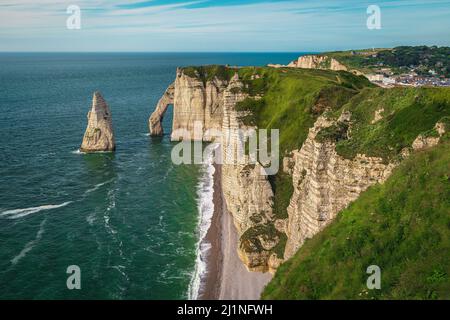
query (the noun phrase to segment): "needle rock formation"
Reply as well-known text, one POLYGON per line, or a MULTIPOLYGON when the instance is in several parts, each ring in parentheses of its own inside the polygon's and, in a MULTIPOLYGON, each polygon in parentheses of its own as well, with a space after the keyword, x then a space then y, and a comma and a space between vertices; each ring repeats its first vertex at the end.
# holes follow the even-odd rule
POLYGON ((115 151, 115 141, 112 123, 111 113, 108 106, 102 96, 99 92, 94 92, 92 107, 88 114, 88 125, 80 149, 81 152, 90 152, 111 151, 115 151))

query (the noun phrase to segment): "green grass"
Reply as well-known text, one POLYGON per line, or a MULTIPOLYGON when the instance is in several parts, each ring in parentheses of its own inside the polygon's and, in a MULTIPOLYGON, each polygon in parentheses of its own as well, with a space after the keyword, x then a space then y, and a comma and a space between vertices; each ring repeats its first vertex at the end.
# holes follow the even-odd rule
MULTIPOLYGON (((277 69, 262 67, 247 67, 235 69, 220 66, 184 67, 184 73, 190 76, 199 78, 204 82, 212 80, 215 76, 222 80, 229 80, 237 71, 244 86, 242 90, 250 96, 236 106, 238 111, 251 111, 240 119, 247 125, 256 126, 261 129, 279 129, 280 137, 280 165, 284 156, 294 149, 300 149, 307 136, 309 128, 312 127, 318 116, 328 109, 332 110, 339 109, 364 88, 374 86, 364 77, 356 76, 346 72, 338 72, 323 70, 292 69, 288 68, 277 69)), ((273 203, 273 212, 276 219, 287 219, 287 208, 293 192, 292 178, 280 169, 277 175, 268 177, 274 193, 273 203)), ((271 251, 277 253, 278 257, 283 258, 286 239, 286 235, 277 231, 272 223, 264 225, 259 225, 246 231, 241 238, 242 250, 250 252, 263 250, 257 237, 263 235, 273 238, 280 238, 278 245, 271 251)))
POLYGON ((345 72, 334 72, 322 70, 292 69, 272 69, 266 68, 262 73, 265 79, 264 96, 260 101, 249 98, 238 104, 238 110, 247 110, 253 113, 252 117, 241 119, 247 124, 256 124, 259 128, 280 130, 280 149, 282 156, 295 149, 299 149, 307 136, 309 128, 313 125, 317 117, 327 108, 334 109, 339 108, 364 87, 372 87, 365 77, 358 77, 345 72))
MULTIPOLYGON (((250 94, 248 98, 236 106, 237 110, 251 112, 241 118, 244 123, 264 129, 280 129, 280 165, 284 156, 296 149, 300 149, 318 116, 327 111, 328 117, 337 119, 344 110, 353 113, 350 125, 339 123, 319 132, 317 139, 336 143, 336 150, 341 156, 350 159, 359 153, 383 158, 387 162, 399 160, 399 155, 402 149, 410 146, 419 134, 438 135, 433 128, 436 122, 441 121, 449 128, 450 110, 450 88, 402 88, 386 89, 375 87, 365 78, 341 71, 247 67, 237 69, 215 66, 185 68, 185 73, 198 77, 204 82, 216 78, 229 81, 236 71, 244 85, 243 92, 250 94), (372 123, 376 111, 384 109, 381 120, 372 123)), ((306 244, 300 251, 302 266, 291 261, 282 266, 279 273, 288 275, 276 277, 265 292, 265 297, 290 298, 358 298, 361 291, 355 292, 351 290, 363 290, 361 282, 366 276, 364 266, 374 257, 380 257, 382 267, 390 268, 389 259, 396 263, 402 259, 394 255, 383 256, 383 246, 399 245, 404 251, 409 249, 394 241, 408 225, 400 224, 402 229, 396 225, 404 201, 414 201, 422 211, 416 214, 427 213, 443 203, 434 203, 434 189, 428 186, 428 180, 416 185, 410 183, 416 177, 412 171, 410 178, 395 177, 389 180, 399 184, 398 188, 390 182, 385 186, 374 187, 351 207, 348 215, 354 218, 351 223, 340 216, 331 237, 320 235, 306 244), (417 186, 428 187, 430 207, 426 206, 425 198, 414 198, 415 194, 422 196, 417 186), (342 280, 336 279, 332 267, 334 263, 347 273, 342 280), (376 240, 379 235, 383 245, 372 248, 366 241, 376 240), (374 223, 373 216, 381 223, 373 231, 366 223, 374 223), (308 272, 309 267, 322 267, 321 272, 308 272), (360 212, 359 206, 366 206, 373 211, 360 212), (362 260, 357 264, 352 264, 347 258, 362 260), (403 198, 390 200, 390 193, 403 198), (350 272, 344 268, 350 267, 360 271, 350 272), (352 235, 348 240, 341 233, 352 235), (368 259, 361 255, 368 253, 368 259), (315 246, 312 251, 309 246, 315 246)), ((279 243, 270 251, 277 253, 278 257, 283 257, 286 240, 286 235, 277 231, 272 222, 246 230, 241 239, 241 249, 247 252, 264 251, 258 238, 262 236, 268 239, 279 238, 279 243)), ((268 177, 274 193, 273 204, 274 219, 287 219, 287 208, 293 192, 292 177, 280 170, 278 175, 268 177)), ((436 282, 443 277, 443 271, 432 265, 428 271, 434 272, 426 276, 436 282)), ((427 287, 428 295, 419 290, 421 298, 441 297, 442 293, 438 287, 435 292, 427 287)), ((394 269, 385 282, 391 287, 399 280, 394 269)), ((397 297, 392 292, 387 295, 382 291, 362 297, 397 297)), ((410 170, 421 170, 427 166, 416 167, 408 160, 410 170)), ((423 231, 418 237, 426 242, 429 234, 423 231)), ((417 219, 411 212, 404 212, 406 219, 417 219)), ((399 291, 398 297, 407 296, 399 291)), ((254 218, 258 224, 258 214, 254 218)))
POLYGON ((445 142, 430 150, 415 154, 401 164, 385 184, 374 186, 362 194, 360 198, 339 214, 335 221, 301 247, 297 254, 279 268, 274 278, 265 289, 262 296, 265 299, 450 299, 450 140, 445 142), (381 290, 367 290, 366 285, 367 277, 366 268, 371 265, 378 265, 381 269, 381 290))
POLYGON ((402 149, 410 146, 419 134, 432 130, 438 121, 450 115, 450 88, 395 88, 391 89, 372 88, 364 90, 359 94, 351 99, 349 103, 331 115, 336 118, 344 110, 349 110, 352 114, 350 138, 337 140, 336 151, 345 158, 354 158, 358 153, 383 158, 387 162, 396 160, 402 149), (376 110, 385 109, 382 113, 383 119, 372 124, 376 110))
POLYGON ((213 80, 215 78, 222 80, 229 81, 232 77, 235 74, 236 70, 222 65, 209 65, 205 66, 191 66, 183 68, 183 73, 188 76, 192 78, 197 78, 201 80, 205 84, 209 81, 213 80))
POLYGON ((333 52, 323 54, 334 58, 351 69, 356 69, 362 72, 369 73, 373 73, 382 68, 388 67, 396 74, 404 73, 409 71, 411 65, 415 67, 415 71, 420 75, 429 76, 429 70, 434 70, 439 76, 450 77, 450 47, 424 46, 402 46, 390 49, 373 49, 333 52), (366 54, 352 54, 352 52, 357 53, 363 52, 366 54))
MULTIPOLYGON (((327 109, 332 109, 340 108, 363 88, 372 86, 365 78, 352 75, 346 72, 336 72, 321 70, 291 69, 253 68, 241 68, 238 74, 244 83, 246 92, 251 96, 238 104, 236 108, 240 111, 251 111, 240 119, 246 124, 256 126, 262 129, 279 129, 280 137, 280 165, 284 156, 294 149, 300 149, 307 136, 309 128, 312 127, 317 117, 327 109), (252 96, 264 94, 262 99, 256 99, 252 96), (257 73, 259 78, 251 81, 257 73)), ((287 208, 293 193, 292 178, 281 170, 275 176, 268 177, 274 193, 273 213, 276 219, 287 219, 287 208)), ((255 235, 264 232, 273 236, 278 236, 281 240, 274 250, 280 258, 284 256, 286 236, 278 232, 268 232, 274 228, 272 223, 263 228, 257 227, 248 230, 241 239, 241 243, 247 243, 242 248, 247 251, 261 250, 255 235)))

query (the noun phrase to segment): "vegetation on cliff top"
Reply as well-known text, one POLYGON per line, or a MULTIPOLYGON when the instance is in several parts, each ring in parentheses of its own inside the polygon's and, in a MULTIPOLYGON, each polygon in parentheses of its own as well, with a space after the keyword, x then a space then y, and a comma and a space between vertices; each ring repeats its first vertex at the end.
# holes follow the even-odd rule
POLYGON ((334 52, 326 53, 327 56, 333 57, 340 62, 352 69, 357 69, 363 72, 372 72, 376 69, 383 68, 390 68, 394 73, 399 74, 409 70, 412 66, 419 75, 429 75, 429 71, 432 70, 439 76, 450 77, 450 47, 424 46, 401 46, 391 49, 384 49, 348 51, 334 52))
POLYGON ((323 130, 319 133, 318 138, 335 137, 336 149, 339 155, 350 159, 355 157, 358 153, 382 158, 387 162, 398 160, 399 155, 404 148, 410 147, 418 135, 432 130, 438 121, 445 121, 446 117, 450 116, 450 88, 395 88, 389 89, 377 88, 363 89, 359 94, 355 96, 343 107, 327 114, 328 117, 337 119, 343 111, 350 111, 352 115, 349 134, 346 138, 347 132, 342 132, 343 128, 338 125, 323 130), (376 122, 375 116, 378 112, 379 118, 376 122))
MULTIPOLYGON (((363 88, 372 86, 365 77, 356 76, 346 72, 336 72, 324 70, 281 68, 283 69, 246 67, 239 69, 239 77, 244 84, 244 91, 250 96, 236 106, 238 111, 249 111, 240 118, 246 125, 253 125, 263 129, 279 129, 280 139, 280 165, 285 156, 291 151, 300 148, 307 137, 309 128, 312 127, 318 116, 326 110, 333 110, 341 107, 346 103, 363 88)), ((277 174, 269 177, 274 196, 273 212, 276 219, 287 219, 287 208, 293 192, 292 177, 280 169, 277 174)), ((286 240, 286 236, 278 231, 272 225, 252 227, 242 236, 241 241, 244 250, 254 252, 263 250, 258 238, 263 234, 273 238, 277 236, 280 240, 278 244, 272 251, 276 253, 279 258, 283 258, 286 240)))
POLYGON ((267 299, 450 299, 450 142, 447 134, 443 143, 427 151, 415 154, 401 164, 384 185, 375 185, 360 196, 360 198, 339 214, 335 221, 301 247, 297 254, 279 268, 274 278, 265 289, 262 298, 267 299), (368 290, 366 286, 368 275, 365 270, 371 265, 378 265, 381 269, 381 290, 368 290))
POLYGON ((201 80, 205 84, 209 81, 213 80, 215 78, 222 80, 229 81, 236 72, 236 70, 222 65, 207 65, 205 66, 191 66, 183 68, 183 73, 189 77, 193 78, 197 78, 201 80))
MULTIPOLYGON (((240 118, 246 124, 260 128, 280 130, 280 162, 291 150, 300 149, 317 117, 325 112, 327 117, 336 119, 346 110, 352 114, 350 123, 339 123, 320 132, 317 139, 336 142, 336 151, 343 157, 352 158, 359 153, 383 158, 386 162, 397 161, 403 148, 408 148, 419 134, 438 135, 433 128, 438 121, 448 124, 450 117, 450 88, 403 88, 385 89, 373 86, 366 78, 341 71, 337 72, 324 70, 246 67, 230 71, 219 70, 221 79, 231 79, 233 73, 238 72, 240 80, 245 84, 242 90, 250 96, 236 106, 239 111, 249 111, 240 118)), ((372 188, 369 195, 361 198, 362 206, 371 207, 380 224, 369 230, 367 216, 361 213, 357 203, 347 210, 353 220, 348 221, 340 217, 337 221, 338 225, 333 231, 326 231, 307 243, 300 251, 301 258, 295 258, 280 268, 277 276, 265 291, 264 298, 368 298, 409 297, 402 285, 391 292, 373 293, 367 295, 359 283, 366 274, 351 272, 345 268, 361 268, 368 259, 379 257, 380 264, 392 258, 393 264, 402 259, 391 252, 385 257, 380 244, 365 243, 378 235, 392 240, 409 226, 402 223, 395 226, 399 219, 396 215, 407 201, 421 206, 420 213, 404 212, 406 221, 417 223, 420 216, 445 204, 448 213, 448 203, 443 203, 431 193, 427 194, 438 202, 427 209, 424 201, 426 195, 421 195, 417 186, 410 185, 421 173, 410 172, 410 178, 394 176, 387 185, 372 188), (336 263, 347 274, 344 282, 340 281, 331 266, 336 263), (383 200, 391 191, 402 198, 393 198, 387 202, 383 200), (346 233, 355 226, 354 234, 347 240, 346 233), (392 225, 397 235, 384 230, 392 225), (312 268, 319 268, 320 272, 307 273, 312 268), (315 250, 326 253, 323 260, 315 250), (396 189, 396 183, 405 190, 396 189), (343 255, 349 259, 338 260, 343 255), (351 259, 361 260, 352 264, 351 259), (368 254, 367 260, 361 253, 368 254), (367 233, 368 239, 361 239, 367 233), (325 275, 323 279, 319 278, 321 273, 325 275), (293 262, 302 259, 298 264, 293 262)), ((259 242, 260 237, 281 240, 272 250, 279 258, 283 258, 286 236, 275 229, 272 223, 251 228, 245 232, 241 239, 242 249, 252 252, 265 250, 259 242)), ((292 178, 281 170, 278 174, 269 178, 274 194, 273 211, 276 219, 287 219, 287 208, 293 192, 292 178)), ((400 268, 390 264, 385 267, 394 269, 387 279, 406 279, 410 275, 398 275, 400 268)), ((434 291, 427 286, 428 293, 421 292, 418 297, 442 297, 442 291, 434 291)), ((428 235, 411 234, 411 239, 401 239, 416 245, 416 237, 425 240, 428 235)), ((421 168, 409 164, 410 169, 429 170, 430 159, 421 168)), ((442 272, 433 266, 431 278, 441 276, 442 272)), ((209 66, 206 79, 217 70, 209 66)), ((408 250, 402 243, 398 243, 402 250, 408 250)), ((421 181, 423 187, 430 181, 421 181)), ((436 192, 434 188, 429 188, 428 192, 436 192)), ((448 181, 442 187, 448 188, 448 181)), ((447 164, 447 177, 450 172, 447 164)))

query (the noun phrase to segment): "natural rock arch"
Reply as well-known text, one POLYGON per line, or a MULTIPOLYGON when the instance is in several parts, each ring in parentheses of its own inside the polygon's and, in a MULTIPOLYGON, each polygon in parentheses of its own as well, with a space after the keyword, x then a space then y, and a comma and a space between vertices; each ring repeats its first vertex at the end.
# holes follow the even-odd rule
POLYGON ((155 110, 152 114, 149 119, 149 127, 151 136, 163 136, 163 131, 162 122, 165 114, 169 105, 173 105, 174 103, 175 84, 173 82, 167 89, 159 101, 155 110))

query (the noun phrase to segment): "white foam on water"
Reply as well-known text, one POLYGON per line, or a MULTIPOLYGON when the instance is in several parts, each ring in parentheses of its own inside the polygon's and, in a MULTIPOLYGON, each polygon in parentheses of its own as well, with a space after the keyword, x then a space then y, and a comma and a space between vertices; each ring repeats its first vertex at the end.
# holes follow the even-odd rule
POLYGON ((101 187, 114 181, 114 179, 111 179, 102 183, 100 183, 96 185, 92 188, 85 191, 85 194, 88 194, 93 192, 97 190, 101 187))
POLYGON ((28 216, 28 215, 42 211, 55 209, 59 208, 64 207, 72 203, 74 201, 69 201, 61 204, 53 205, 43 205, 38 207, 34 207, 19 209, 7 210, 0 213, 0 217, 4 217, 10 219, 16 219, 28 216))
POLYGON ((214 175, 215 171, 214 164, 214 152, 218 145, 214 148, 210 148, 205 162, 202 166, 202 174, 197 189, 198 200, 199 222, 197 227, 198 237, 198 241, 196 247, 196 262, 194 271, 188 289, 188 300, 194 300, 198 299, 199 294, 202 281, 206 274, 207 268, 206 260, 208 251, 211 249, 211 245, 207 243, 205 238, 211 225, 211 221, 213 216, 214 210, 213 193, 214 195, 214 175))
POLYGON ((103 214, 104 226, 107 232, 115 238, 116 233, 118 232, 111 226, 110 221, 111 216, 110 215, 112 210, 115 210, 116 206, 116 190, 114 189, 110 189, 112 190, 109 190, 107 195, 108 199, 108 204, 106 209, 103 214))
POLYGON ((14 266, 16 264, 30 252, 41 239, 45 231, 44 226, 46 222, 45 218, 41 223, 38 231, 34 240, 28 242, 18 255, 16 255, 12 260, 11 258, 11 262, 14 266))
POLYGON ((96 220, 96 218, 95 211, 93 212, 86 217, 86 220, 90 226, 94 226, 93 225, 96 220))
POLYGON ((80 151, 80 149, 78 149, 74 151, 71 151, 72 154, 83 155, 88 154, 92 154, 99 153, 97 154, 109 153, 113 153, 113 151, 100 151, 88 152, 90 153, 80 151))

